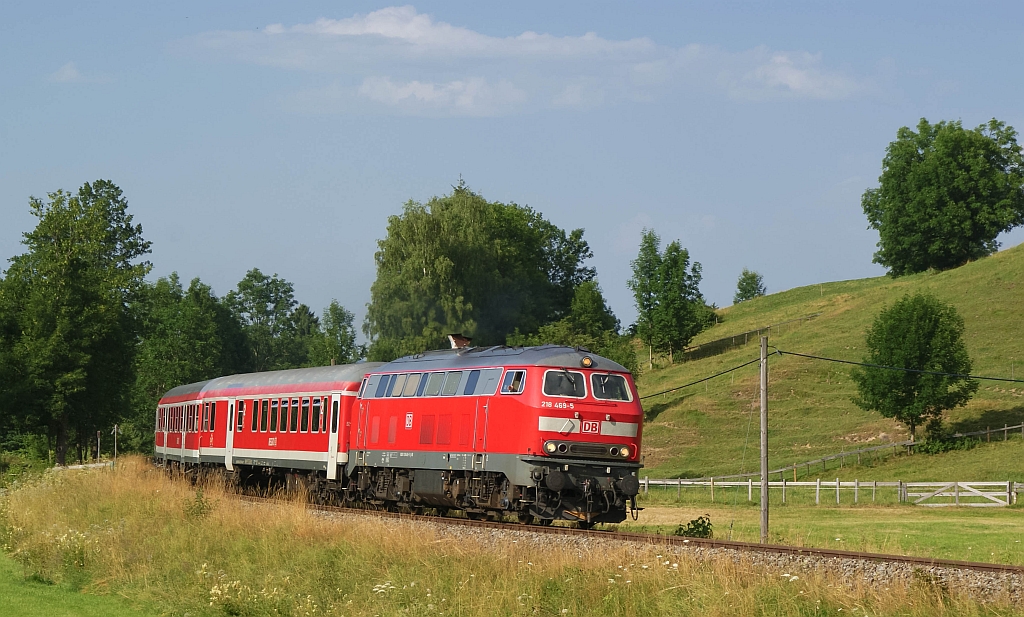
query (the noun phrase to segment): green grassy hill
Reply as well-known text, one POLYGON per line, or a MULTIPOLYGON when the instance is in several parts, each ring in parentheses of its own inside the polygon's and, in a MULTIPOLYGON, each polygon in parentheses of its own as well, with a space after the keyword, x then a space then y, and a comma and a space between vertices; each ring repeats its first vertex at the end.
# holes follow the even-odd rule
MULTIPOLYGON (((697 344, 816 313, 816 319, 774 327, 768 342, 779 349, 851 360, 864 359, 864 333, 881 308, 908 293, 926 291, 955 306, 965 321, 967 346, 974 362, 974 374, 1010 377, 1012 361, 1015 378, 1024 376, 1024 249, 1022 245, 951 271, 921 274, 894 279, 886 277, 829 283, 798 288, 749 301, 720 311, 720 322, 693 341, 697 344)), ((755 364, 707 383, 643 401, 647 416, 644 438, 646 473, 652 477, 689 477, 731 474, 758 469, 758 370, 755 364)), ((855 394, 849 366, 789 356, 770 359, 770 466, 774 468, 836 452, 909 438, 904 427, 875 413, 863 411, 850 402, 855 394)), ((1020 423, 1024 418, 1024 387, 983 381, 980 390, 968 406, 948 413, 946 420, 956 430, 967 431, 1020 423)), ((642 396, 705 377, 758 356, 757 344, 753 336, 749 344, 713 357, 662 367, 646 372, 638 383, 642 396)), ((1005 479, 1009 470, 1024 476, 1024 459, 1007 443, 1007 461, 993 479, 1005 479)), ((901 462, 898 466, 936 464, 950 455, 910 457, 919 463, 901 462)), ((882 464, 870 475, 887 476, 893 470, 882 464)))

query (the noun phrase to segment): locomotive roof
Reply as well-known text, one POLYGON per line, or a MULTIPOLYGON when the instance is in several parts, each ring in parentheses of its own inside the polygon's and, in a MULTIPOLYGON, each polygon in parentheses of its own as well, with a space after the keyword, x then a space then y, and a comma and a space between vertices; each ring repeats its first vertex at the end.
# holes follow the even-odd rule
POLYGON ((173 397, 205 391, 212 391, 228 389, 311 383, 350 382, 360 382, 365 374, 379 367, 383 363, 373 362, 308 368, 259 372, 225 376, 209 380, 178 386, 168 391, 163 397, 173 397))
POLYGON ((629 372, 625 367, 609 359, 579 348, 549 344, 535 347, 508 347, 504 346, 482 347, 429 351, 399 358, 378 368, 374 372, 421 370, 435 370, 493 365, 541 366, 563 368, 580 368, 582 359, 588 356, 593 360, 593 369, 621 372, 629 372))

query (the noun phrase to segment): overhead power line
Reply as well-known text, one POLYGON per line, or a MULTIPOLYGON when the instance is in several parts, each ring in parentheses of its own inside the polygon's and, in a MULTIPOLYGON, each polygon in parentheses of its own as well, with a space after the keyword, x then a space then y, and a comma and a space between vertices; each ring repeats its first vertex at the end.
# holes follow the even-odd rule
POLYGON ((640 400, 657 396, 669 393, 694 385, 704 382, 729 373, 749 365, 760 361, 760 358, 754 358, 754 359, 742 364, 707 377, 683 385, 659 392, 639 397, 640 400))
POLYGON ((981 380, 998 381, 1016 383, 1024 383, 1024 379, 1016 379, 953 373, 914 369, 845 360, 776 349, 776 353, 780 355, 789 355, 837 363, 899 371, 913 373, 974 379, 981 380))

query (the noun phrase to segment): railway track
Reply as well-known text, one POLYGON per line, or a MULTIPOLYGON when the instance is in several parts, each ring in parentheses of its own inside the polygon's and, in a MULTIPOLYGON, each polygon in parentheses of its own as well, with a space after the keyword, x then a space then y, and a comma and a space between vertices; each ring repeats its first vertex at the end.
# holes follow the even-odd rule
MULTIPOLYGON (((321 512, 362 515, 380 518, 434 523, 480 529, 595 538, 605 541, 618 541, 628 543, 673 546, 683 548, 721 549, 743 553, 807 558, 825 562, 843 560, 903 565, 916 568, 955 570, 1024 576, 1024 566, 875 553, 845 550, 765 544, 715 539, 692 538, 676 536, 601 530, 586 530, 561 526, 542 526, 448 517, 432 516, 315 504, 309 503, 308 508, 321 512)), ((240 500, 256 503, 272 503, 281 501, 272 498, 238 494, 240 500)))

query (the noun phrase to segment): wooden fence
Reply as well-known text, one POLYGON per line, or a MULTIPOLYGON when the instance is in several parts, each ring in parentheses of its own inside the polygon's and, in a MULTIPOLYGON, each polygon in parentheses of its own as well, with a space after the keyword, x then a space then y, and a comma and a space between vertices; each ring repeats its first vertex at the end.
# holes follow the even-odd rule
MULTIPOLYGON (((815 505, 821 505, 823 496, 830 501, 833 494, 837 505, 841 504, 841 491, 847 491, 848 500, 852 491, 852 503, 860 503, 862 493, 870 493, 870 499, 873 503, 881 490, 892 489, 899 503, 911 503, 930 507, 953 506, 985 507, 1014 505, 1017 501, 1017 493, 1024 492, 1024 484, 1012 481, 1000 482, 932 482, 872 481, 868 482, 831 480, 799 481, 788 481, 784 478, 779 481, 768 481, 768 488, 781 493, 781 503, 786 504, 787 491, 814 489, 815 505)), ((645 476, 641 485, 644 495, 649 494, 651 487, 677 488, 677 497, 681 497, 683 488, 710 488, 711 501, 715 502, 715 490, 730 488, 747 488, 747 501, 754 501, 754 496, 759 494, 761 483, 749 478, 745 481, 710 478, 705 480, 663 479, 652 479, 645 476)))
MULTIPOLYGON (((914 448, 922 446, 925 442, 906 441, 892 442, 870 447, 840 452, 808 461, 796 463, 768 471, 769 477, 776 474, 781 482, 791 471, 795 482, 800 471, 807 475, 821 466, 821 472, 826 472, 828 463, 838 461, 838 467, 843 469, 848 458, 855 457, 859 466, 865 457, 875 459, 880 456, 890 455, 894 456, 903 453, 912 454, 914 448)), ((968 437, 983 437, 990 443, 994 434, 998 441, 1005 441, 1019 433, 1024 440, 1024 422, 1016 425, 965 433, 955 433, 952 437, 958 439, 968 437), (1001 434, 1003 439, 997 439, 1001 434)), ((761 472, 746 473, 716 476, 717 481, 759 477, 761 472)), ((690 480, 709 480, 708 476, 690 480)))

